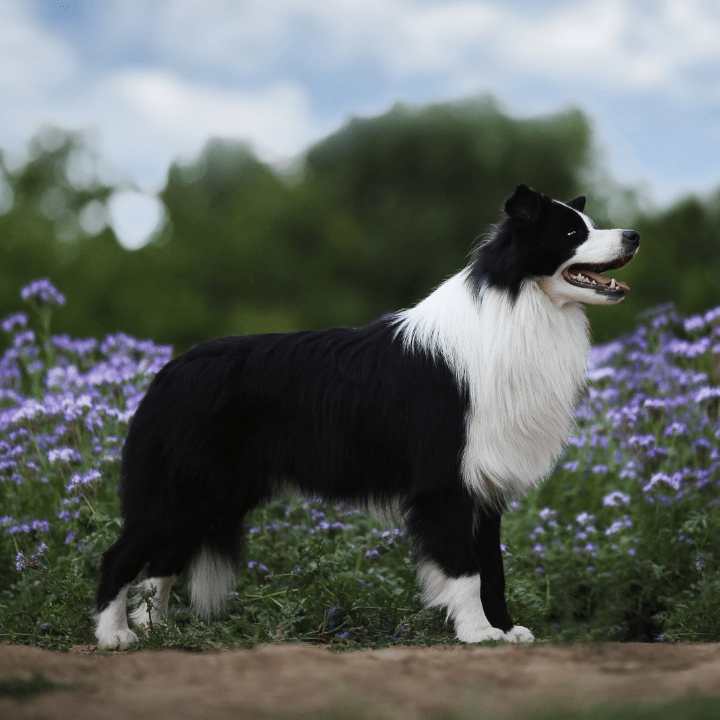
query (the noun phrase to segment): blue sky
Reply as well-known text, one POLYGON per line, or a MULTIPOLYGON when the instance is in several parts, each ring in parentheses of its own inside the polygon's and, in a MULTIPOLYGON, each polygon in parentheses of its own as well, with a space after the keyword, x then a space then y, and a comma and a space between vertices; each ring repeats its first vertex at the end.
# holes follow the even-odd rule
POLYGON ((8 163, 21 163, 28 139, 44 124, 87 131, 108 177, 127 180, 148 194, 160 189, 173 159, 192 160, 210 136, 246 140, 262 159, 284 166, 311 144, 341 126, 351 116, 370 116, 387 111, 397 100, 415 105, 492 94, 509 114, 524 118, 579 106, 591 118, 606 167, 617 181, 643 188, 649 199, 662 205, 690 192, 704 194, 720 186, 720 2, 714 0, 472 0, 63 0, 0 0, 0 148, 8 152, 8 163))

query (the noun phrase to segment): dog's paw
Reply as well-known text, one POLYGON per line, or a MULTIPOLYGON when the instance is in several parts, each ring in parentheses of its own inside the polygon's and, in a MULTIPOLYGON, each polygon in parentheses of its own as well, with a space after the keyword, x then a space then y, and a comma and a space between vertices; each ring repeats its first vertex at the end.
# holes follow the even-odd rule
POLYGON ((99 649, 115 649, 124 650, 134 643, 138 641, 138 637, 135 632, 129 629, 124 629, 120 628, 108 633, 96 632, 99 649))
POLYGON ((483 642, 505 640, 507 635, 500 629, 488 625, 480 627, 464 627, 456 628, 456 638, 462 642, 469 643, 479 643, 483 642))
POLYGON ((512 643, 527 643, 534 642, 534 636, 528 629, 522 626, 516 625, 506 633, 504 633, 504 639, 512 643))

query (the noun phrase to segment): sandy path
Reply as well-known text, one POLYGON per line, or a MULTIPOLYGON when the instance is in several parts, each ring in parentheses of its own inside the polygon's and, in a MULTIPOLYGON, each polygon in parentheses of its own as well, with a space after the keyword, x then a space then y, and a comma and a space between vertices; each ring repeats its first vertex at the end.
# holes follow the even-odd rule
POLYGON ((92 647, 77 648, 68 655, 22 646, 0 645, 0 675, 29 677, 38 670, 51 680, 83 685, 79 689, 51 693, 24 703, 8 699, 0 700, 0 718, 66 718, 70 719, 125 718, 260 718, 294 716, 330 709, 354 708, 354 718, 431 718, 449 709, 484 711, 486 717, 503 717, 527 707, 543 707, 560 702, 576 707, 633 699, 661 700, 695 694, 720 696, 720 644, 653 645, 608 643, 594 646, 460 647, 399 648, 341 653, 304 645, 270 645, 251 650, 236 650, 199 654, 175 651, 98 654, 92 647))

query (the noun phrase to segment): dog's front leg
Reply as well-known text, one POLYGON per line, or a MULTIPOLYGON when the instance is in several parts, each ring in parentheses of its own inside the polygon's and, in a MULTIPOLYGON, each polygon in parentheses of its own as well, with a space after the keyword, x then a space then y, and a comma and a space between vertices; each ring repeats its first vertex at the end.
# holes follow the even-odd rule
POLYGON ((514 625, 505 605, 504 592, 504 577, 500 544, 500 513, 483 513, 476 518, 471 498, 462 492, 452 493, 446 489, 444 493, 430 494, 414 499, 408 515, 408 529, 414 541, 418 556, 418 578, 423 588, 423 597, 428 606, 447 607, 447 617, 453 621, 457 638, 464 642, 475 643, 493 640, 529 642, 533 639, 529 631, 514 625))
POLYGON ((500 538, 501 513, 496 510, 485 510, 480 513, 475 534, 477 555, 480 568, 480 598, 482 607, 489 622, 493 627, 500 628, 504 631, 504 639, 514 643, 532 642, 535 638, 527 628, 514 624, 507 609, 505 598, 505 580, 500 538))

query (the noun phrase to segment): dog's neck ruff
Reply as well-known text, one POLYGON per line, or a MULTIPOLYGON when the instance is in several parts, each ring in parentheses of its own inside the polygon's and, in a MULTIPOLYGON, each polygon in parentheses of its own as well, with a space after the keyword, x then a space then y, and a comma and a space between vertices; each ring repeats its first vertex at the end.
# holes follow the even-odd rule
POLYGON ((581 305, 573 303, 559 306, 532 280, 525 281, 514 302, 507 292, 487 286, 475 292, 467 269, 447 280, 421 303, 397 315, 397 331, 408 351, 428 353, 451 368, 462 391, 467 392, 466 435, 461 467, 464 481, 471 490, 489 502, 505 501, 523 494, 549 475, 561 454, 574 422, 574 411, 585 388, 587 359, 590 347, 587 318, 581 305))

